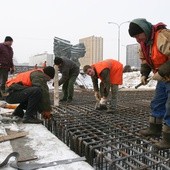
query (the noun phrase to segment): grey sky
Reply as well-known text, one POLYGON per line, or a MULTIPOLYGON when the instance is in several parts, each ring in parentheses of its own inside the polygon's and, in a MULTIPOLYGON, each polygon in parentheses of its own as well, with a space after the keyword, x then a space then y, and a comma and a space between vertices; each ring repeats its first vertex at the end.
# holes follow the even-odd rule
MULTIPOLYGON (((160 22, 164 22, 170 29, 170 22, 169 13, 170 1, 168 0, 129 0, 52 0, 1 0, 0 15, 1 15, 0 20, 1 25, 0 30, 0 41, 3 42, 5 36, 8 35, 13 37, 14 41, 13 45, 14 55, 18 62, 28 62, 30 56, 47 51, 49 53, 53 53, 53 39, 55 36, 61 38, 71 41, 72 45, 78 43, 79 39, 90 36, 100 36, 104 38, 104 58, 112 58, 117 59, 117 35, 118 29, 116 25, 108 24, 108 22, 116 22, 117 24, 137 18, 145 18, 153 24, 160 22)), ((136 43, 136 41, 128 35, 128 23, 122 25, 120 30, 121 36, 120 35, 121 49, 121 60, 124 64, 125 58, 125 45, 136 43)))

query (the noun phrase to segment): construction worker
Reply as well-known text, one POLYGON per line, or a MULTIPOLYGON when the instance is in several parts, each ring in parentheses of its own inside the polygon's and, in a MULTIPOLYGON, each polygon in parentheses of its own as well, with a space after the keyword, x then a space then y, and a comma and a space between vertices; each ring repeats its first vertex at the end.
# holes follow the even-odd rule
POLYGON ((60 58, 61 57, 55 57, 54 62, 54 64, 58 66, 59 70, 62 75, 62 76, 59 81, 59 86, 63 84, 62 88, 63 94, 63 96, 61 100, 60 98, 60 102, 65 102, 69 103, 72 102, 74 93, 74 84, 79 74, 79 68, 76 64, 76 63, 71 60, 68 59, 64 57, 60 58))
POLYGON ((92 65, 93 66, 87 65, 85 65, 83 69, 84 73, 85 73, 90 76, 91 76, 95 93, 95 97, 98 102, 99 100, 99 106, 95 109, 100 110, 107 110, 107 113, 114 113, 116 109, 117 103, 118 85, 120 85, 122 84, 123 66, 121 63, 115 60, 111 59, 106 59, 108 60, 101 61, 92 65), (110 104, 108 110, 107 107, 107 103, 110 90, 111 87, 111 99, 110 104), (98 83, 98 78, 101 80, 100 84, 100 88, 99 90, 98 83))
POLYGON ((23 123, 42 123, 42 120, 40 120, 36 118, 37 112, 42 113, 42 115, 45 119, 49 119, 51 115, 51 109, 50 100, 49 89, 47 84, 47 80, 48 81, 54 78, 55 72, 54 68, 50 66, 44 67, 46 68, 34 70, 36 69, 34 69, 26 72, 20 73, 14 78, 9 79, 6 83, 7 89, 9 93, 9 94, 6 99, 7 103, 14 104, 19 103, 19 105, 15 110, 13 114, 14 116, 18 116, 22 118, 23 118, 23 123), (27 111, 24 113, 23 109, 27 111))
POLYGON ((47 65, 47 62, 45 60, 44 63, 43 62, 42 66, 44 69, 47 65))
POLYGON ((6 97, 5 84, 8 78, 8 72, 10 71, 11 75, 14 71, 13 56, 13 51, 12 47, 11 47, 13 43, 13 39, 9 36, 6 36, 4 42, 2 43, 0 43, 0 98, 4 99, 5 95, 6 97))
POLYGON ((129 27, 129 33, 131 37, 135 38, 140 45, 140 49, 139 54, 140 52, 141 66, 141 83, 146 86, 147 82, 147 79, 152 69, 154 74, 153 79, 158 81, 155 90, 155 95, 151 102, 151 113, 149 119, 149 124, 150 124, 149 128, 138 132, 144 136, 155 136, 159 137, 159 136, 163 135, 163 139, 159 142, 154 145, 159 149, 170 148, 170 80, 170 60, 169 62, 170 56, 170 30, 166 29, 166 24, 160 23, 153 25, 145 19, 141 18, 137 18, 130 22, 129 27), (162 129, 162 124, 164 121, 163 127, 162 129))

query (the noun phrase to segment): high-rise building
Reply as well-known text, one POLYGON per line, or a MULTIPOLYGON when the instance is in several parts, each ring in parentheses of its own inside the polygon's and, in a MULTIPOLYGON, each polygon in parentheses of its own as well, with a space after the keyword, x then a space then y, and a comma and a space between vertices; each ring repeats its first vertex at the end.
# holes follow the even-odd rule
POLYGON ((86 52, 85 56, 79 59, 81 66, 79 67, 83 68, 86 65, 91 65, 102 60, 103 60, 103 38, 101 37, 90 36, 90 37, 83 38, 79 40, 79 43, 84 43, 84 44, 86 48, 86 52))
POLYGON ((126 50, 126 65, 130 65, 132 67, 136 67, 134 68, 140 69, 141 61, 140 62, 139 51, 139 44, 129 44, 131 45, 127 45, 126 50))

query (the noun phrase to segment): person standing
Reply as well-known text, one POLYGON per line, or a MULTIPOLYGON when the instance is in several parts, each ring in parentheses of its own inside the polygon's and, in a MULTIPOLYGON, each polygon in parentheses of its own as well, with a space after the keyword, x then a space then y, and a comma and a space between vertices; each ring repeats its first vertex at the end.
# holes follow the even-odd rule
POLYGON ((154 145, 159 149, 163 149, 170 148, 170 60, 169 62, 170 56, 170 30, 167 29, 165 24, 161 23, 154 25, 149 22, 143 18, 138 18, 131 21, 129 25, 129 33, 131 37, 135 38, 138 43, 140 44, 140 48, 139 52, 141 61, 141 83, 146 86, 147 82, 147 78, 152 70, 154 74, 153 79, 157 81, 154 98, 152 100, 150 105, 151 107, 151 113, 149 119, 149 128, 139 131, 140 134, 144 136, 155 136, 159 137, 162 133, 163 139, 154 145))
POLYGON ((44 69, 47 65, 47 62, 45 60, 42 66, 44 69))
POLYGON ((63 84, 62 88, 63 94, 63 96, 61 100, 60 98, 60 102, 68 102, 68 103, 72 102, 74 93, 74 84, 79 74, 79 68, 76 64, 76 63, 71 60, 68 59, 64 57, 60 58, 61 57, 55 57, 54 62, 54 64, 58 66, 59 70, 59 71, 62 75, 62 76, 59 81, 59 86, 63 84))
POLYGON ((95 97, 98 102, 99 100, 99 106, 95 109, 100 110, 107 110, 107 113, 114 113, 116 109, 117 105, 118 85, 121 85, 123 81, 123 64, 118 61, 111 59, 107 59, 94 64, 92 66, 88 65, 85 65, 83 68, 84 73, 90 76, 91 76, 95 93, 95 97), (107 109, 107 104, 108 98, 110 91, 111 88, 111 99, 110 104, 108 110, 107 109), (98 86, 98 79, 99 79, 101 80, 100 85, 100 89, 98 86))
POLYGON ((2 43, 0 43, 0 98, 2 98, 6 96, 5 85, 6 82, 8 78, 8 72, 10 71, 11 75, 14 71, 13 56, 13 50, 11 46, 12 46, 13 40, 10 36, 6 36, 4 42, 2 43))
POLYGON ((17 117, 23 118, 23 123, 42 123, 42 121, 36 118, 37 114, 37 112, 42 113, 42 115, 45 119, 49 119, 51 116, 51 106, 49 90, 47 83, 47 81, 49 81, 54 78, 55 72, 54 68, 50 66, 47 66, 46 68, 40 69, 35 70, 35 69, 28 71, 20 73, 14 78, 9 79, 6 83, 7 89, 7 90, 9 94, 6 98, 6 101, 11 104, 15 104, 19 103, 19 105, 15 110, 13 113, 14 116, 19 116, 17 117), (24 113, 23 109, 27 111, 24 113))

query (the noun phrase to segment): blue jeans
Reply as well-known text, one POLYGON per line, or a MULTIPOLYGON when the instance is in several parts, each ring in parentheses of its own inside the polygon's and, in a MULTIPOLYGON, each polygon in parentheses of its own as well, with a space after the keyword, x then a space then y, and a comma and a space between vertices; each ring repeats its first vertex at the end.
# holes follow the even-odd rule
POLYGON ((164 122, 169 126, 170 126, 170 83, 159 81, 158 82, 156 86, 155 95, 152 101, 151 102, 151 114, 153 117, 162 118, 163 118, 164 122))

